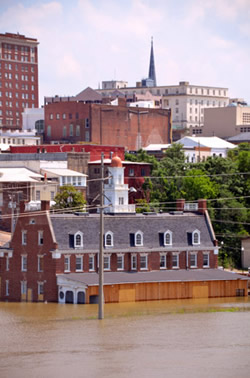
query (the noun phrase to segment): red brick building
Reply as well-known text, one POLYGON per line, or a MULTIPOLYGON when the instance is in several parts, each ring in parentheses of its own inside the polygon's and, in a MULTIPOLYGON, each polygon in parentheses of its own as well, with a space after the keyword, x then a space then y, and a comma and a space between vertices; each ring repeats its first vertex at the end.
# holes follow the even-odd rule
POLYGON ((103 145, 124 146, 126 150, 137 150, 151 143, 171 143, 172 138, 171 119, 171 113, 169 109, 156 109, 134 108, 127 107, 126 104, 116 106, 90 103, 86 103, 79 101, 69 101, 63 101, 51 102, 45 104, 45 129, 44 140, 48 143, 55 141, 62 143, 66 143, 89 142, 103 145))
MULTIPOLYGON (((104 226, 104 294, 106 302, 116 302, 130 300, 169 299, 247 295, 247 283, 242 276, 218 270, 217 265, 218 248, 203 200, 199 209, 195 212, 153 214, 105 215, 104 226)), ((48 202, 43 202, 41 213, 20 213, 10 247, 4 245, 0 249, 0 276, 1 280, 0 299, 11 301, 44 301, 66 303, 94 303, 98 294, 98 281, 99 215, 49 214, 48 202)))
POLYGON ((37 108, 39 103, 38 94, 38 43, 37 39, 26 37, 23 35, 10 33, 0 34, 0 79, 2 85, 0 89, 2 94, 0 104, 0 127, 9 128, 21 128, 22 120, 22 113, 25 108, 37 108))

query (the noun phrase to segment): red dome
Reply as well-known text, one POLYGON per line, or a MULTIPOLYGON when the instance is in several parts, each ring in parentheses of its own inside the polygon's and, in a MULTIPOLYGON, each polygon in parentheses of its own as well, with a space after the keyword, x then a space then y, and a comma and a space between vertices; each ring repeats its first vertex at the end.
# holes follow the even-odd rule
POLYGON ((117 167, 122 168, 122 162, 120 158, 121 157, 115 156, 112 158, 111 165, 109 166, 113 167, 117 167))

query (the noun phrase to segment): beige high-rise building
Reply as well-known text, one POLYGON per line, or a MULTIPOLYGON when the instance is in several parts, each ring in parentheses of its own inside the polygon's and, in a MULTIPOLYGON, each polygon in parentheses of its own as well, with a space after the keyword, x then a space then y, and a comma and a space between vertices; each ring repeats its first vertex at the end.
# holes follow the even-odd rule
POLYGON ((205 109, 204 114, 204 126, 202 130, 202 136, 216 136, 225 139, 238 134, 246 132, 250 132, 250 107, 240 105, 232 104, 224 108, 205 109))

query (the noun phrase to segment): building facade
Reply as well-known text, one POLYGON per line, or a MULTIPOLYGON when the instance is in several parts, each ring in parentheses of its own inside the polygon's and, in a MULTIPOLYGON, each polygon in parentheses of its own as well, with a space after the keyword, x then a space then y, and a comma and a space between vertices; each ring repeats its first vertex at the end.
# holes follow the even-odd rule
POLYGON ((9 33, 0 34, 0 89, 0 127, 15 128, 22 128, 22 113, 25 108, 38 108, 39 101, 38 96, 38 43, 37 39, 26 37, 24 35, 9 33))
MULTIPOLYGON (((172 115, 172 124, 173 130, 183 129, 202 128, 204 124, 204 112, 206 108, 223 107, 229 105, 228 89, 226 88, 197 85, 192 85, 188 82, 183 81, 176 85, 155 86, 149 87, 144 87, 140 86, 134 87, 120 88, 119 90, 127 96, 139 95, 139 94, 143 95, 148 91, 155 96, 161 96, 162 108, 167 108, 171 109, 172 115)), ((104 96, 102 97, 107 97, 112 93, 112 89, 96 90, 104 96)))

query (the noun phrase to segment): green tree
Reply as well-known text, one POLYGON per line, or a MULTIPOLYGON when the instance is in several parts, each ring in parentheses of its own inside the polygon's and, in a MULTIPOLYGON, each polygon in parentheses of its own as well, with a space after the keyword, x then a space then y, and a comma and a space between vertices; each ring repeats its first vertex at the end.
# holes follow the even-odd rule
POLYGON ((54 202, 55 200, 55 205, 52 207, 55 209, 76 208, 80 211, 83 210, 84 206, 86 203, 81 192, 77 191, 77 190, 74 186, 68 185, 63 185, 65 186, 61 186, 58 192, 55 197, 54 202))

